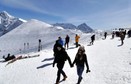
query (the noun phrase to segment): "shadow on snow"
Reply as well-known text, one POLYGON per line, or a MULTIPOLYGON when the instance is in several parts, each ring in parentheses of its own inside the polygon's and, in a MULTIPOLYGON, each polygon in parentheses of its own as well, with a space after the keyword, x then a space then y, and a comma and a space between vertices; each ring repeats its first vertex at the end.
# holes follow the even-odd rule
MULTIPOLYGON (((54 63, 48 63, 37 67, 37 69, 44 68, 53 64, 54 63)), ((50 61, 54 59, 54 57, 50 58, 47 58, 41 61, 41 62, 50 61)))

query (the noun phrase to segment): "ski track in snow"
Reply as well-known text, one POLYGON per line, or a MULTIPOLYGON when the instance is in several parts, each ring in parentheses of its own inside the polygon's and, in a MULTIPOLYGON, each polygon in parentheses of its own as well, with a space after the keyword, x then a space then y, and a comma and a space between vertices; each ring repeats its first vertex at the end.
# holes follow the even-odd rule
MULTIPOLYGON (((110 40, 110 36, 105 40, 96 40, 94 44, 95 45, 89 46, 85 45, 86 52, 89 65, 91 71, 90 73, 86 73, 86 66, 83 74, 83 80, 82 80, 81 84, 131 84, 131 49, 130 51, 131 46, 130 44, 131 42, 131 38, 125 38, 123 46, 118 46, 122 43, 119 40, 119 38, 111 39, 110 40)), ((36 54, 40 54, 40 56, 38 57, 24 59, 18 60, 15 62, 6 66, 7 62, 1 63, 0 64, 0 84, 54 84, 56 79, 57 73, 57 69, 56 64, 54 68, 52 67, 53 57, 53 51, 49 49, 50 50, 44 50, 38 53, 28 54, 31 55, 36 54)), ((66 81, 61 82, 60 84, 74 84, 78 81, 77 80, 76 66, 75 66, 72 68, 71 69, 67 60, 66 62, 63 70, 65 71, 68 77, 66 81)), ((78 48, 72 48, 75 46, 70 46, 71 48, 67 50, 68 55, 70 56, 72 61, 73 61, 78 48)), ((61 79, 63 78, 61 74, 61 79)))

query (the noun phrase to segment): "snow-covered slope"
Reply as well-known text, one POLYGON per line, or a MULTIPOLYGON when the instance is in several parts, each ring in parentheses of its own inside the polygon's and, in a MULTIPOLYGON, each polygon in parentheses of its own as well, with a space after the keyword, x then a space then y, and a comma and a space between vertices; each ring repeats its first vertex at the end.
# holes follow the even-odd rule
POLYGON ((6 33, 17 27, 23 23, 26 22, 26 21, 20 18, 15 18, 17 17, 12 16, 5 11, 4 11, 0 13, 0 36, 1 36, 6 33))
MULTIPOLYGON (((131 47, 130 42, 131 44, 131 38, 125 38, 123 46, 118 46, 122 43, 119 40, 119 38, 111 39, 110 40, 111 36, 110 36, 105 40, 100 39, 96 41, 95 42, 93 46, 87 46, 87 43, 84 44, 86 51, 87 56, 89 65, 91 72, 86 74, 84 70, 83 74, 83 79, 81 83, 82 84, 131 84, 131 47)), ((52 65, 53 59, 53 53, 52 49, 46 49, 38 53, 28 54, 31 55, 40 54, 40 56, 38 57, 24 59, 18 60, 17 61, 6 66, 7 62, 3 63, 0 63, 0 84, 54 84, 57 76, 57 70, 56 65, 53 69, 52 65)), ((66 81, 61 82, 60 84, 74 84, 77 82, 77 78, 76 67, 72 68, 71 69, 69 65, 67 61, 66 63, 63 70, 65 71, 68 77, 66 81)), ((73 48, 76 47, 72 45, 72 46, 68 47, 71 48, 67 50, 67 52, 71 59, 73 61, 77 52, 78 48, 73 48)), ((85 69, 86 71, 86 66, 85 69)))
POLYGON ((42 43, 43 49, 49 48, 53 48, 51 47, 53 46, 55 42, 58 38, 60 36, 64 39, 68 33, 69 37, 70 36, 72 44, 73 46, 75 35, 76 33, 80 35, 81 37, 81 41, 82 39, 86 41, 87 41, 88 37, 87 39, 83 38, 86 37, 90 36, 90 34, 86 35, 82 35, 83 33, 79 31, 72 30, 68 30, 57 27, 53 27, 53 26, 48 24, 44 22, 33 19, 31 20, 26 22, 21 25, 0 38, 0 48, 1 52, 0 53, 0 57, 4 56, 2 55, 7 55, 8 53, 15 54, 27 52, 32 52, 37 51, 38 45, 38 40, 41 39, 42 43), (29 49, 27 49, 27 43, 29 43, 29 49), (25 47, 24 45, 25 43, 25 47), (26 47, 26 51, 25 49, 26 47))

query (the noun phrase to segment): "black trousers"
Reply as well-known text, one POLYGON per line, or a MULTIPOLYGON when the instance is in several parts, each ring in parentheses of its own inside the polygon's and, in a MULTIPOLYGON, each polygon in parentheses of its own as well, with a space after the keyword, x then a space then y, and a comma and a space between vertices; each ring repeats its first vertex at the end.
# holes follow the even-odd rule
POLYGON ((78 47, 79 46, 77 41, 76 43, 76 47, 78 47))
POLYGON ((63 70, 63 69, 65 62, 62 63, 58 63, 57 66, 58 70, 57 73, 57 77, 56 82, 59 82, 60 80, 61 73, 65 78, 66 75, 64 71, 63 70))
POLYGON ((67 50, 69 47, 69 42, 66 42, 65 45, 65 50, 66 48, 66 44, 67 46, 67 50))

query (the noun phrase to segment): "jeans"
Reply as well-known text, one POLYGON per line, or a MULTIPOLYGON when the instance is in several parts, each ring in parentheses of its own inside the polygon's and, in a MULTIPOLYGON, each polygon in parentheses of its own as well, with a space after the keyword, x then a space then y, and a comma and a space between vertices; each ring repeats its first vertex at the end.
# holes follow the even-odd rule
POLYGON ((82 77, 82 74, 84 70, 84 67, 82 66, 78 66, 77 64, 77 75, 80 77, 82 77))
POLYGON ((77 84, 81 84, 80 83, 82 79, 82 74, 84 70, 84 66, 81 66, 77 65, 77 70, 78 80, 77 84))

